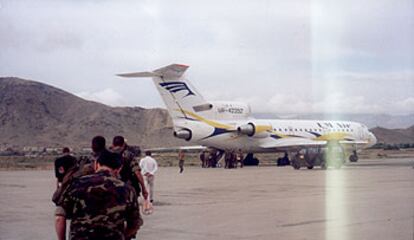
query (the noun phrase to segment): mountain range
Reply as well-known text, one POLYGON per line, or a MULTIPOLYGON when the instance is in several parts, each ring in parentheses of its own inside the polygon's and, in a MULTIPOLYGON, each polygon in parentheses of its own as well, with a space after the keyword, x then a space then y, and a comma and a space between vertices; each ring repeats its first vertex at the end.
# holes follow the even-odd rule
MULTIPOLYGON (((11 77, 0 78, 0 147, 23 147, 27 146, 40 147, 60 147, 64 146, 75 147, 89 147, 91 139, 97 135, 103 135, 109 142, 115 135, 123 135, 131 145, 139 145, 145 148, 150 147, 168 147, 184 145, 188 145, 188 143, 173 137, 172 122, 166 109, 146 109, 139 107, 112 107, 99 103, 83 99, 65 91, 43 83, 11 77)), ((390 122, 394 123, 391 128, 402 128, 409 125, 408 129, 388 129, 381 127, 377 127, 373 129, 379 141, 389 143, 414 143, 414 115, 405 116, 396 121, 394 116, 385 115, 381 116, 366 115, 364 119, 374 119, 365 124, 371 127, 375 126, 389 126, 390 122), (377 121, 374 125, 369 123, 377 121)), ((266 117, 279 118, 270 114, 257 114, 256 117, 266 117)), ((318 116, 307 116, 311 119, 318 116)), ((349 118, 350 121, 356 118, 349 118)))
POLYGON ((255 113, 255 117, 259 118, 282 119, 289 119, 293 118, 298 119, 317 119, 336 120, 351 121, 363 123, 369 128, 380 127, 390 129, 401 129, 408 128, 414 125, 414 114, 402 115, 378 114, 325 114, 321 113, 307 114, 283 114, 283 115, 272 113, 255 113))
POLYGON ((36 146, 59 147, 63 146, 78 147, 89 147, 91 139, 97 135, 103 135, 109 142, 115 135, 123 135, 130 144, 147 147, 174 146, 184 143, 172 136, 172 123, 165 109, 146 109, 138 107, 112 107, 92 101, 88 101, 57 88, 38 82, 14 78, 0 78, 0 146, 36 146))

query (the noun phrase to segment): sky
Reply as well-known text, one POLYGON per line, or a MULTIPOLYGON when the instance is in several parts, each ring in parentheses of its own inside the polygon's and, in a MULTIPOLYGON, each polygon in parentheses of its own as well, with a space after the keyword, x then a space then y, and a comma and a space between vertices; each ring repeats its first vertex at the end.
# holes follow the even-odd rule
POLYGON ((116 73, 153 70, 174 63, 189 64, 186 76, 206 99, 240 101, 250 103, 253 112, 282 113, 363 113, 404 115, 414 113, 414 0, 390 0, 308 1, 304 0, 280 1, 263 0, 247 1, 195 1, 173 0, 157 1, 121 0, 117 1, 101 0, 0 0, 0 76, 13 76, 43 82, 62 89, 81 97, 113 106, 165 107, 150 79, 123 79, 116 77, 116 73))

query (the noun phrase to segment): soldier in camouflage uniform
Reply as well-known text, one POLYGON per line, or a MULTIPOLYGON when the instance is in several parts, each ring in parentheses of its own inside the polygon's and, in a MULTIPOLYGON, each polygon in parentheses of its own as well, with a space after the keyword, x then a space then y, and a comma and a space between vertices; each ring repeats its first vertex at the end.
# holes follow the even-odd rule
POLYGON ((92 140, 91 146, 92 150, 92 152, 91 156, 81 156, 79 159, 78 164, 80 172, 78 175, 83 176, 83 175, 92 174, 94 171, 94 166, 97 159, 100 155, 101 153, 106 152, 108 151, 106 147, 106 141, 104 137, 102 136, 95 136, 92 140))
POLYGON ((140 216, 137 199, 135 192, 130 185, 123 182, 116 177, 121 166, 121 162, 118 155, 110 152, 104 152, 98 157, 96 165, 96 173, 78 178, 74 180, 65 196, 62 205, 56 209, 56 229, 59 240, 65 240, 66 223, 66 219, 71 219, 70 232, 70 240, 91 240, 95 239, 104 240, 121 240, 128 239, 135 235, 137 231, 143 222, 140 216))
POLYGON ((91 156, 81 156, 75 165, 66 172, 62 180, 61 186, 55 191, 52 197, 52 201, 57 205, 61 205, 64 196, 67 192, 68 188, 75 178, 79 178, 79 177, 95 173, 95 164, 96 160, 100 155, 101 153, 109 151, 106 148, 106 141, 104 137, 100 136, 95 136, 92 140, 91 147, 93 151, 91 156))
POLYGON ((110 148, 111 151, 120 154, 122 157, 122 167, 120 172, 120 176, 123 181, 128 183, 132 185, 136 192, 138 197, 142 191, 143 198, 146 199, 148 198, 148 194, 141 171, 141 169, 137 160, 140 155, 140 149, 138 152, 134 151, 131 147, 126 144, 124 137, 120 136, 114 136, 112 145, 110 148))

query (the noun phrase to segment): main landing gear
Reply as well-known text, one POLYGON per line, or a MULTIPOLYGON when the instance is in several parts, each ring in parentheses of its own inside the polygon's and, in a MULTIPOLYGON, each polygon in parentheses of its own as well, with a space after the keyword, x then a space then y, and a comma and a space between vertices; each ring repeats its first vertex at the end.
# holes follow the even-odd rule
POLYGON ((321 150, 317 148, 306 148, 308 149, 303 149, 299 151, 292 154, 292 158, 291 163, 292 167, 297 170, 301 168, 301 167, 305 167, 308 169, 313 169, 315 165, 319 165, 321 161, 320 156, 321 150))
MULTIPOLYGON (((291 153, 291 164, 293 168, 297 170, 303 167, 305 167, 312 170, 315 166, 319 166, 323 169, 327 169, 329 167, 333 167, 338 169, 342 167, 345 162, 345 152, 341 145, 335 143, 331 143, 325 149, 319 148, 310 148, 302 149, 299 151, 291 153)), ((356 151, 350 158, 357 159, 356 151)))

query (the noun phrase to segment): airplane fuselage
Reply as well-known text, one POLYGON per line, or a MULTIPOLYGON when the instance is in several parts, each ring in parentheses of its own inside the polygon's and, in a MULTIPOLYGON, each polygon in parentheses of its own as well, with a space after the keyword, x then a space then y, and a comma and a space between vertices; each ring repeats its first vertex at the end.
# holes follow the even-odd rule
POLYGON ((228 121, 220 121, 223 125, 227 126, 227 129, 216 127, 200 121, 175 121, 175 127, 179 129, 187 129, 194 133, 189 141, 198 144, 225 150, 236 150, 240 149, 246 152, 275 152, 275 148, 281 151, 290 148, 295 144, 299 147, 324 145, 327 142, 349 143, 354 148, 365 148, 371 146, 377 142, 375 138, 365 125, 356 122, 340 121, 304 120, 286 120, 264 119, 248 119, 250 120, 228 121), (237 131, 237 127, 249 123, 253 123, 260 126, 269 126, 266 130, 252 136, 248 136, 237 131), (301 144, 304 139, 310 140, 316 144, 309 143, 301 144), (279 147, 268 147, 266 146, 279 146, 279 147))

